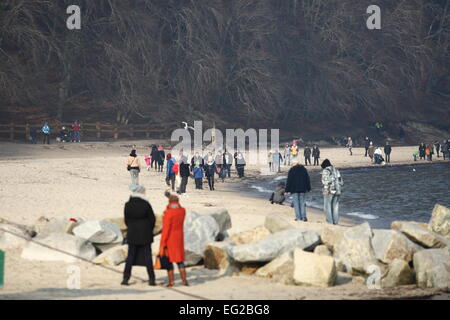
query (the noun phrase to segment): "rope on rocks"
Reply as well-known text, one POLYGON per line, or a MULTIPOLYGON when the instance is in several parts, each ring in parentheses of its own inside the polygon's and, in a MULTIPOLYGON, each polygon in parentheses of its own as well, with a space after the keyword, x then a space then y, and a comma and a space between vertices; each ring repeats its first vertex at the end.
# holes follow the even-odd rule
MULTIPOLYGON (((30 239, 19 234, 0 228, 1 231, 8 233, 12 235, 26 240, 34 243, 41 246, 60 253, 70 256, 88 263, 94 266, 100 267, 114 272, 122 275, 122 272, 113 268, 108 266, 95 264, 89 260, 84 258, 56 248, 50 246, 35 240, 32 238, 30 239)), ((204 297, 182 291, 172 287, 159 286, 165 289, 173 291, 178 293, 195 299, 204 300, 210 300, 204 297)), ((147 282, 147 280, 143 278, 136 276, 130 276, 135 279, 143 281, 143 282, 147 282)), ((19 225, 9 221, 2 218, 1 220, 12 225, 17 226, 19 225)))

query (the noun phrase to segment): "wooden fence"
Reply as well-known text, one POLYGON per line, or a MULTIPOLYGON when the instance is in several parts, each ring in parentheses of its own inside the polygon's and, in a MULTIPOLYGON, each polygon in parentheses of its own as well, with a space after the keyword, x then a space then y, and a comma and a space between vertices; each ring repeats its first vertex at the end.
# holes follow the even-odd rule
MULTIPOLYGON (((114 124, 95 122, 97 123, 81 123, 81 135, 83 140, 107 139, 132 138, 163 138, 173 130, 181 127, 178 122, 164 123, 132 124, 124 125, 114 124)), ((38 138, 42 136, 42 128, 43 124, 39 125, 10 123, 8 124, 0 124, 0 138, 4 139, 8 139, 12 141, 17 140, 29 140, 31 128, 36 129, 37 136, 38 138)), ((72 123, 54 122, 48 122, 51 129, 51 137, 56 137, 61 130, 63 126, 70 131, 72 123)))

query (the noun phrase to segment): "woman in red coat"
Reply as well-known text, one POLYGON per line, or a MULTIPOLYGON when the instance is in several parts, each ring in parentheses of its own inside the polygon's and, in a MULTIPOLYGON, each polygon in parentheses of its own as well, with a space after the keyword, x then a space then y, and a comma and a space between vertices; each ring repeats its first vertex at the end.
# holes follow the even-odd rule
POLYGON ((167 191, 165 194, 169 199, 169 203, 164 213, 163 218, 162 234, 160 244, 160 255, 162 255, 165 248, 166 248, 167 253, 171 267, 168 271, 168 282, 167 287, 172 287, 174 284, 174 272, 172 263, 177 263, 182 281, 184 285, 188 286, 186 271, 184 263, 185 256, 184 251, 184 236, 183 229, 185 214, 185 210, 179 203, 178 196, 167 191))

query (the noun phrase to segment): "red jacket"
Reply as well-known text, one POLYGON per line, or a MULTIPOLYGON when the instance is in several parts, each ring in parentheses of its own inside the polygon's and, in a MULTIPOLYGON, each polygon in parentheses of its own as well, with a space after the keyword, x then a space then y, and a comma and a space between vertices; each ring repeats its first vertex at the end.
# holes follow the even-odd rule
POLYGON ((184 236, 183 229, 185 214, 185 209, 181 207, 178 202, 170 202, 164 212, 163 218, 162 237, 161 235, 160 247, 162 248, 167 247, 169 261, 177 263, 184 262, 185 257, 184 248, 184 236))
POLYGON ((179 172, 179 163, 175 163, 172 168, 172 170, 177 176, 179 172))

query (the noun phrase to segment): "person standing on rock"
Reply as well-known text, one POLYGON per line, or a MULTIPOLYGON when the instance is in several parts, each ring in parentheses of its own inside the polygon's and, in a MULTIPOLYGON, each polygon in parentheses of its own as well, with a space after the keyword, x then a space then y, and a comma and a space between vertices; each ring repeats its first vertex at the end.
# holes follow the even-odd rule
POLYGON ((322 173, 322 178, 324 202, 324 210, 326 217, 327 222, 331 224, 338 224, 339 218, 339 201, 341 193, 341 189, 343 185, 343 180, 339 170, 334 167, 328 159, 326 159, 322 162, 321 166, 323 170, 322 173))
POLYGON ((156 219, 152 208, 145 196, 145 187, 138 185, 131 185, 130 190, 132 193, 129 200, 125 205, 124 214, 124 221, 127 227, 127 232, 128 254, 123 275, 122 285, 129 285, 129 280, 131 276, 132 266, 136 264, 136 259, 139 255, 139 251, 142 250, 145 260, 150 286, 155 286, 155 275, 152 261, 151 244, 153 241, 153 231, 156 219))
POLYGON ((309 192, 311 189, 310 178, 307 171, 305 167, 300 164, 298 159, 299 158, 295 157, 291 159, 292 166, 289 171, 285 190, 286 193, 290 193, 292 195, 296 218, 295 217, 295 221, 307 221, 306 212, 306 192, 309 192))
POLYGON ((166 287, 170 287, 174 286, 174 276, 173 263, 177 263, 183 285, 188 286, 186 270, 184 263, 185 258, 184 243, 184 233, 183 231, 184 221, 186 213, 184 208, 180 205, 178 196, 166 191, 165 195, 169 198, 169 203, 164 213, 163 217, 162 232, 160 244, 160 250, 159 254, 162 255, 166 254, 172 267, 168 269, 168 282, 166 287))
POLYGON ((130 173, 131 177, 131 184, 139 185, 139 181, 140 163, 135 149, 133 149, 130 154, 127 160, 127 169, 130 173))

